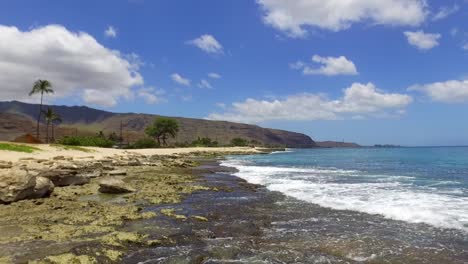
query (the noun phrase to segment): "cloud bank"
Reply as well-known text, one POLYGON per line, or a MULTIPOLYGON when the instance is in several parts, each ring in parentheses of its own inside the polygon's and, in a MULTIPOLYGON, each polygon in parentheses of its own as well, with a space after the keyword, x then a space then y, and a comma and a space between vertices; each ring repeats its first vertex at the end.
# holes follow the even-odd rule
POLYGON ((386 93, 376 88, 374 84, 370 83, 367 84, 355 83, 343 91, 343 96, 335 100, 328 99, 325 95, 319 94, 307 93, 292 95, 280 100, 258 100, 249 98, 243 102, 235 102, 225 113, 212 113, 206 118, 213 120, 225 120, 237 122, 256 123, 267 121, 279 120, 283 121, 288 120, 300 121, 321 120, 332 120, 349 118, 381 117, 383 116, 398 115, 404 112, 405 107, 413 101, 412 97, 404 94, 390 93, 386 93))
POLYGON ((447 103, 464 103, 468 102, 468 80, 451 80, 443 82, 438 82, 421 85, 414 85, 407 90, 412 91, 419 91, 423 93, 433 100, 433 101, 447 103))
POLYGON ((306 36, 308 32, 308 27, 324 29, 324 30, 339 31, 344 30, 350 27, 355 23, 366 22, 373 24, 404 26, 416 26, 421 24, 426 18, 428 12, 425 0, 349 0, 345 1, 341 0, 296 0, 292 1, 276 0, 256 0, 264 11, 263 22, 287 34, 288 36, 297 38, 306 36))
POLYGON ((131 59, 135 56, 124 56, 118 51, 107 48, 100 44, 90 35, 84 32, 73 32, 60 25, 50 25, 33 29, 29 31, 22 31, 15 27, 0 25, 0 83, 2 83, 0 100, 9 100, 32 101, 28 94, 34 81, 38 79, 47 79, 54 84, 55 93, 48 98, 58 98, 73 95, 77 96, 87 103, 108 107, 115 106, 120 98, 133 96, 130 88, 144 84, 143 78, 138 71, 140 63, 131 59))

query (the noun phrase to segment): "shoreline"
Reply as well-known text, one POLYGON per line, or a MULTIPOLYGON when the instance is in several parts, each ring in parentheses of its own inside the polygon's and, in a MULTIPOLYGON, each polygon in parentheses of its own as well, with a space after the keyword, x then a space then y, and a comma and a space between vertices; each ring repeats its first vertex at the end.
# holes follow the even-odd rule
MULTIPOLYGON (((210 153, 200 152, 189 154, 157 155, 146 165, 129 166, 127 162, 116 166, 127 171, 124 180, 130 186, 139 189, 137 193, 110 195, 97 192, 99 177, 82 186, 57 187, 50 198, 24 200, 7 205, 0 205, 0 210, 4 213, 0 219, 0 232, 3 236, 0 245, 0 263, 71 263, 135 263, 139 262, 154 263, 241 263, 273 261, 286 263, 318 261, 326 262, 375 263, 387 262, 448 263, 463 263, 468 257, 466 247, 468 240, 461 233, 454 230, 442 230, 421 224, 411 224, 357 212, 335 210, 300 201, 251 183, 232 174, 236 169, 221 166, 219 160, 234 152, 223 153, 219 151, 210 153), (439 249, 441 242, 446 248, 439 249)), ((126 153, 130 157, 146 157, 142 155, 126 153)))

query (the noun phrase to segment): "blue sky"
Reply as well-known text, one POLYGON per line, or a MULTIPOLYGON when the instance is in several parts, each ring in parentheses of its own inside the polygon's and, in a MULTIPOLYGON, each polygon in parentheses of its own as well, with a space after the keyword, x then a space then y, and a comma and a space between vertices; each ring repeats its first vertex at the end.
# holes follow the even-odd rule
POLYGON ((136 112, 245 122, 306 133, 316 140, 344 140, 367 144, 387 143, 409 145, 468 145, 468 2, 463 0, 440 1, 404 0, 384 0, 373 3, 364 0, 334 1, 328 10, 320 0, 281 1, 277 0, 244 0, 160 1, 138 0, 106 1, 4 1, 0 13, 0 74, 0 81, 13 84, 3 89, 0 100, 38 101, 25 95, 36 78, 44 78, 53 81, 57 93, 48 100, 53 104, 84 105, 117 112, 136 112))

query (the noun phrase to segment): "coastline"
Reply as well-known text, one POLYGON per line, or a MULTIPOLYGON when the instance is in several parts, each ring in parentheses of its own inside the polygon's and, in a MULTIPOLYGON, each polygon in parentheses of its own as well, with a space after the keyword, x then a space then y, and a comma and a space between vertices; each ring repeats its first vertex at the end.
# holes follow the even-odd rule
MULTIPOLYGON (((209 220, 201 215, 181 215, 173 208, 193 192, 218 192, 219 188, 207 186, 192 169, 200 164, 201 160, 214 160, 225 155, 266 153, 267 149, 259 150, 248 148, 197 148, 181 149, 125 150, 86 148, 92 151, 61 149, 54 146, 40 145, 41 150, 34 153, 23 153, 0 151, 2 177, 10 173, 24 170, 38 176, 52 172, 59 172, 62 181, 66 176, 67 184, 56 185, 51 194, 46 197, 23 198, 6 204, 0 204, 1 215, 0 220, 0 263, 69 263, 75 261, 79 263, 118 263, 131 247, 153 247, 172 242, 166 236, 153 238, 138 228, 126 231, 127 226, 134 222, 160 217, 184 221, 204 222, 209 220), (136 191, 131 193, 119 194, 100 193, 100 188, 103 177, 117 178, 136 191), (157 210, 147 209, 159 205, 165 206, 157 210), (81 171, 87 171, 88 175, 80 175, 81 171), (80 181, 83 177, 87 178, 85 183, 80 181), (97 170, 100 175, 94 175, 97 170)), ((20 186, 3 186, 3 191, 20 186)))
POLYGON ((229 152, 199 152, 188 154, 146 156, 139 154, 124 154, 130 157, 152 157, 151 164, 132 166, 116 166, 127 171, 125 178, 127 184, 138 189, 138 193, 111 195, 98 193, 98 178, 82 186, 57 187, 50 198, 24 200, 7 205, 1 205, 0 230, 3 236, 0 245, 0 263, 70 263, 74 261, 79 263, 239 263, 273 262, 372 263, 396 262, 403 263, 464 263, 468 257, 468 252, 464 249, 468 242, 464 234, 455 230, 442 230, 422 224, 417 225, 353 211, 342 211, 325 208, 288 197, 280 193, 267 190, 264 186, 252 184, 234 175, 235 169, 221 166, 219 160, 230 154, 247 154, 233 150, 229 152), (445 247, 439 249, 441 242, 445 247))

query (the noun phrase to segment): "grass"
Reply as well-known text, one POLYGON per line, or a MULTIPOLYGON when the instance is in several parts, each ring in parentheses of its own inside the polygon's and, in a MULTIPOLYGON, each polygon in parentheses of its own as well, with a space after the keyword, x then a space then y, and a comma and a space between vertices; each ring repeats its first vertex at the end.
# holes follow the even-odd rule
POLYGON ((39 151, 40 149, 38 148, 26 145, 20 144, 4 143, 0 143, 0 150, 13 151, 18 152, 31 153, 35 151, 39 151))
POLYGON ((51 146, 53 146, 59 148, 61 148, 65 150, 73 150, 85 152, 89 153, 93 152, 93 150, 78 146, 67 145, 55 144, 51 146))

